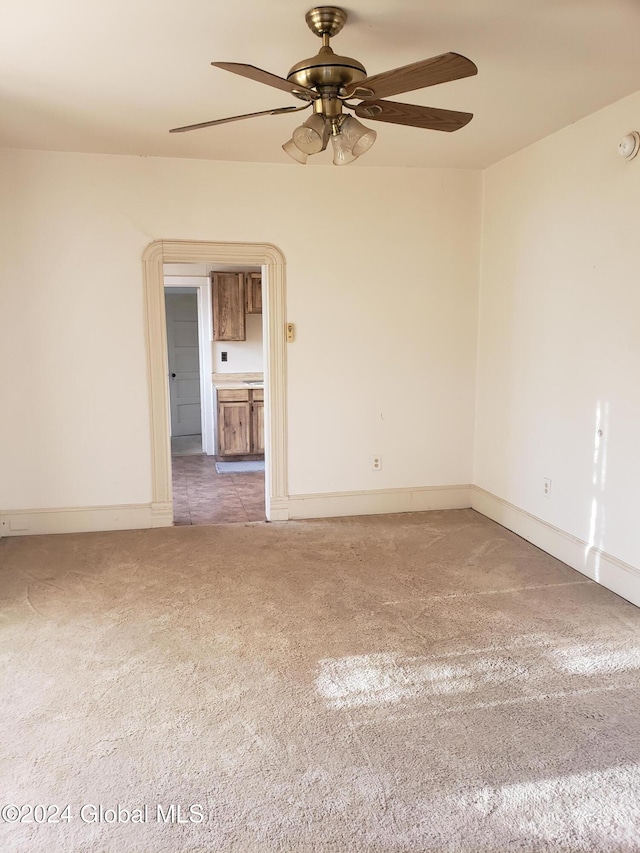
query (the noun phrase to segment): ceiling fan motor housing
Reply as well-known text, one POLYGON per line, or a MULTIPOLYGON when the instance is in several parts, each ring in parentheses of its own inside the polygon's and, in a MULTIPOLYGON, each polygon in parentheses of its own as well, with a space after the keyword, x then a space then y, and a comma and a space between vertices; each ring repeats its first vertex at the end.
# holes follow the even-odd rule
POLYGON ((341 31, 347 19, 347 13, 338 7, 324 6, 311 9, 305 17, 310 29, 323 40, 323 45, 315 56, 302 60, 293 66, 286 77, 289 81, 307 88, 315 88, 323 94, 328 94, 331 90, 327 89, 323 92, 321 87, 333 87, 335 95, 341 89, 349 84, 363 80, 366 76, 366 70, 359 60, 335 54, 329 44, 329 39, 341 31))
POLYGON ((315 56, 300 61, 292 67, 287 76, 288 80, 306 88, 316 88, 326 86, 341 88, 353 82, 358 82, 366 78, 366 70, 360 62, 352 58, 338 55, 328 46, 323 46, 315 56))

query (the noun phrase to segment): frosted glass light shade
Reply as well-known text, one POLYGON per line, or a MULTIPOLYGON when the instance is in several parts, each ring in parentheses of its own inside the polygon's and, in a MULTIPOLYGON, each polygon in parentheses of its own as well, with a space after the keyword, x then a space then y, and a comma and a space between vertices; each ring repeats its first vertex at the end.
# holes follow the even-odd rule
POLYGON ((316 113, 311 116, 299 127, 294 130, 292 139, 299 150, 309 155, 318 153, 325 149, 328 139, 328 129, 324 117, 316 113))
POLYGON ((376 140, 377 134, 375 131, 366 127, 353 116, 347 116, 341 125, 340 132, 347 140, 355 158, 360 156, 370 149, 376 140))
POLYGON ((290 156, 299 163, 303 165, 307 163, 308 155, 299 149, 296 145, 292 136, 289 141, 282 145, 283 150, 290 156))
POLYGON ((337 166, 346 165, 355 161, 358 158, 353 154, 350 142, 341 132, 336 135, 332 135, 331 139, 333 148, 333 164, 337 166))

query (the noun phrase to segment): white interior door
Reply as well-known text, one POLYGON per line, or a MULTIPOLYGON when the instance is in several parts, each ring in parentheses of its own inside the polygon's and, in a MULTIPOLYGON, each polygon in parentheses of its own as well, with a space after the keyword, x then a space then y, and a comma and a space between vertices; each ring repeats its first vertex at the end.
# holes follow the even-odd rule
POLYGON ((197 435, 201 433, 200 365, 198 337, 198 317, 197 296, 195 292, 177 294, 165 293, 170 398, 171 436, 197 435))

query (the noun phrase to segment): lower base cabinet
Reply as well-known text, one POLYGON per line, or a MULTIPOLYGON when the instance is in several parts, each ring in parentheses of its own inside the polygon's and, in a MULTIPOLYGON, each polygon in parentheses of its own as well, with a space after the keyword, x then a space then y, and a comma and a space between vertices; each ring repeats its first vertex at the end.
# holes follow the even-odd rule
MULTIPOLYGON (((251 444, 252 448, 251 453, 264 454, 265 450, 264 435, 264 404, 263 400, 254 400, 252 404, 252 429, 251 444)), ((254 390, 253 394, 257 393, 254 390)))
POLYGON ((230 390, 217 391, 218 409, 218 421, 217 452, 218 456, 232 456, 264 454, 264 389, 230 390))

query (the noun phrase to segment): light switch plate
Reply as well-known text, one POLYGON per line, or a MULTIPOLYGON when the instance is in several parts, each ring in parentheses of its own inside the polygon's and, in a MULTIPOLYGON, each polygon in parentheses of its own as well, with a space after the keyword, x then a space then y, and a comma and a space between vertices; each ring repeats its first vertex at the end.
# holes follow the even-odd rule
POLYGON ((290 343, 294 341, 294 323, 286 323, 286 340, 290 343))

